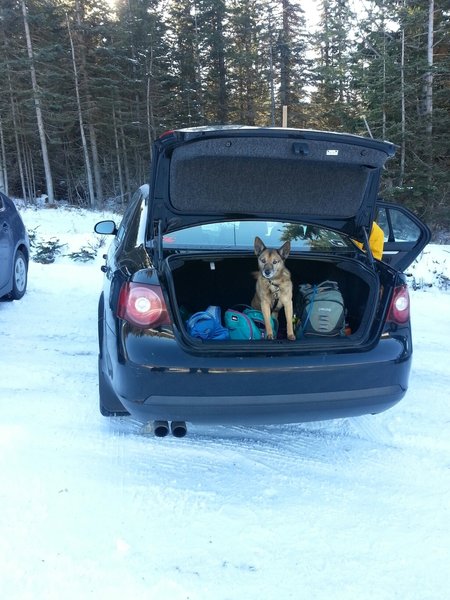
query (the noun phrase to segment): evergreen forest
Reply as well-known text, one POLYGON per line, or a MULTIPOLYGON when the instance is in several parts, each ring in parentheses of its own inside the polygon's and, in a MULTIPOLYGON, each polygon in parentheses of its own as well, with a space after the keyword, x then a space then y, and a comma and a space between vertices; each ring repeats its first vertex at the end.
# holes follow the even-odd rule
POLYGON ((383 198, 409 206, 436 231, 450 229, 449 174, 450 98, 449 29, 450 5, 447 0, 366 0, 357 4, 344 0, 21 0, 0 0, 0 190, 31 203, 44 193, 51 204, 63 201, 76 205, 102 209, 106 201, 124 205, 137 187, 148 180, 153 140, 166 130, 181 127, 220 124, 283 126, 348 132, 392 141, 399 147, 395 158, 389 161, 383 179, 383 198), (309 18, 311 6, 316 10, 314 22, 309 18))

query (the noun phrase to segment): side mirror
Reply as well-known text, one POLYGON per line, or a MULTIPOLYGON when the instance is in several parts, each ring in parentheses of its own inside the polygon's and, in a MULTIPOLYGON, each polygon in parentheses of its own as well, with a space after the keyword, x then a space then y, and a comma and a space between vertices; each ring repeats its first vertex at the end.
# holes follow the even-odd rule
POLYGON ((94 231, 99 234, 104 235, 116 235, 117 231, 116 223, 112 220, 104 220, 106 221, 101 221, 95 224, 94 231))

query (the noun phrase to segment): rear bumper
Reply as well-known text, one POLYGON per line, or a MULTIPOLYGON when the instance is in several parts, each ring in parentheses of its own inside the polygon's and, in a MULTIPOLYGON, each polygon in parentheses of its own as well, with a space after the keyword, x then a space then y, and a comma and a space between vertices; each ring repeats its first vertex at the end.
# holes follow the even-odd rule
POLYGON ((187 421, 195 423, 236 424, 259 424, 303 422, 381 412, 391 407, 403 397, 407 389, 411 362, 411 346, 409 338, 385 338, 370 352, 338 354, 324 354, 268 357, 195 357, 182 352, 174 340, 160 340, 147 355, 152 360, 144 366, 133 361, 133 341, 129 335, 125 342, 125 358, 110 361, 115 366, 111 374, 111 384, 120 401, 134 417, 143 422, 154 420, 187 421))
POLYGON ((390 386, 370 389, 354 390, 350 392, 327 392, 284 395, 244 396, 217 396, 202 398, 195 396, 150 396, 142 404, 138 403, 129 404, 124 400, 130 412, 143 422, 151 420, 188 421, 193 423, 224 424, 270 424, 293 423, 339 418, 382 412, 397 403, 404 395, 406 391, 399 386, 390 386))

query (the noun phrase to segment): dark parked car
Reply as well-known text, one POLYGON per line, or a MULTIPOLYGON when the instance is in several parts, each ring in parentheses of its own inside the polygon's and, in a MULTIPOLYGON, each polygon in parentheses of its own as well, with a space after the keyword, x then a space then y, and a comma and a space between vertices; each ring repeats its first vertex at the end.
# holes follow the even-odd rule
POLYGON ((0 193, 0 298, 4 298, 16 300, 22 298, 26 291, 29 257, 29 240, 27 232, 22 220, 13 201, 2 193, 0 193))
POLYGON ((141 422, 153 422, 156 435, 165 435, 171 427, 174 435, 185 435, 186 423, 257 424, 299 422, 381 412, 398 402, 407 391, 412 353, 408 290, 403 272, 430 239, 429 229, 405 208, 378 200, 379 180, 385 161, 394 154, 394 144, 351 135, 304 130, 236 127, 232 128, 198 128, 168 132, 155 142, 150 185, 143 185, 133 198, 118 229, 113 221, 102 221, 95 226, 96 233, 115 235, 106 258, 104 286, 98 308, 100 412, 106 416, 130 413, 141 422), (280 247, 285 239, 291 240, 291 252, 286 262, 295 286, 336 281, 345 301, 346 335, 288 340, 283 335, 273 340, 201 340, 187 334, 186 317, 211 305, 225 309, 241 304, 250 304, 254 291, 257 262, 253 246, 257 234, 268 247, 280 247), (384 261, 374 260, 367 241, 375 215, 385 234, 384 261), (363 251, 354 241, 363 242, 363 251))

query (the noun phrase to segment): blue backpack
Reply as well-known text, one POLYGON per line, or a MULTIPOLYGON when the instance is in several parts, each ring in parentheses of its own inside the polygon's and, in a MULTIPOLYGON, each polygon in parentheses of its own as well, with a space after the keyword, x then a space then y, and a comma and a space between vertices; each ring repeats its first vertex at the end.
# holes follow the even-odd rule
POLYGON ((193 337, 203 340, 214 339, 216 340, 229 339, 229 330, 222 326, 221 319, 221 311, 219 306, 210 306, 204 311, 199 311, 186 320, 186 327, 189 334, 193 337))

